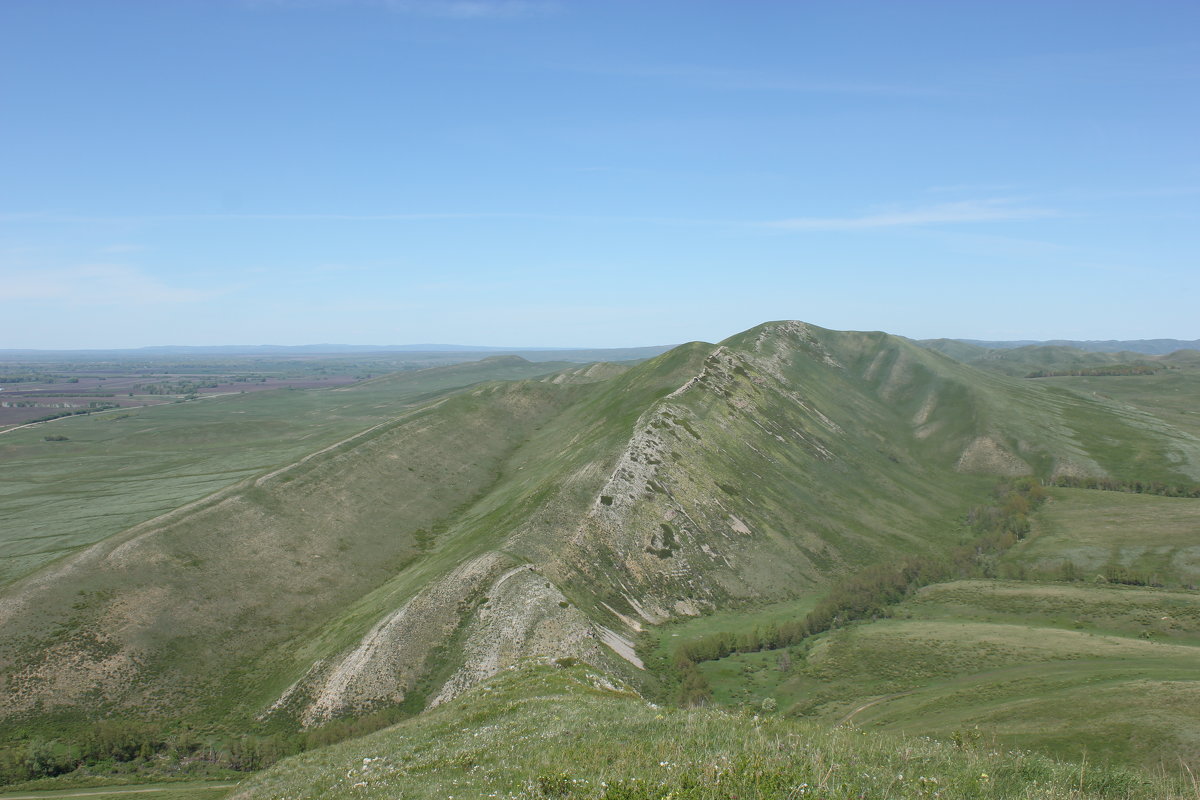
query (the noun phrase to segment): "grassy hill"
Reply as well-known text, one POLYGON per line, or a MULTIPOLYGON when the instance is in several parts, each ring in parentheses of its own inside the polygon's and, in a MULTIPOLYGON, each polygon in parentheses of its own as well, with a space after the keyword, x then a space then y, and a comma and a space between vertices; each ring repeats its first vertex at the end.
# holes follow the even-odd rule
MULTIPOLYGON (((365 714, 411 714, 440 708, 527 660, 580 660, 611 683, 654 694, 669 677, 646 670, 637 638, 801 616, 843 576, 914 555, 932 559, 976 539, 968 517, 1002 478, 1082 476, 1184 483, 1200 480, 1200 444, 1184 398, 1159 413, 1143 388, 1117 400, 1072 384, 1088 378, 1021 379, 975 367, 885 333, 833 332, 793 321, 762 325, 715 345, 694 341, 634 366, 534 364, 510 357, 377 378, 343 389, 258 395, 164 406, 111 422, 96 418, 60 423, 70 441, 53 443, 19 430, 3 443, 17 473, 41 476, 7 490, 15 524, 4 541, 27 573, 0 592, 0 720, 27 735, 80 736, 105 715, 239 735, 282 736, 365 714), (99 475, 134 464, 142 477, 120 494, 99 475), (201 484, 184 464, 204 452, 212 462, 201 484), (90 471, 48 448, 75 445, 90 471), (42 548, 21 550, 35 524, 42 548), (104 523, 77 519, 84 501, 104 523), (46 522, 37 513, 61 505, 46 522)), ((984 713, 967 701, 991 695, 966 681, 998 670, 1036 677, 1066 669, 1058 706, 1083 708, 1092 663, 1134 669, 1111 686, 1171 709, 1186 700, 1191 641, 1144 642, 1119 628, 1137 608, 1102 612, 1113 628, 1093 632, 949 615, 890 619, 815 636, 788 658, 805 661, 800 672, 781 671, 774 651, 703 664, 718 701, 739 703, 756 694, 829 723, 884 694, 958 692, 880 723, 890 731, 925 717, 939 736, 984 713)), ((1089 510, 1069 512, 1079 490, 1058 490, 1035 531, 992 566, 1036 578, 1070 560, 1088 571, 1100 557, 1189 579, 1191 506, 1154 506, 1172 540, 1135 552, 1086 529, 1089 510)), ((1069 752, 1067 732, 1051 735, 996 721, 997 739, 1069 752)), ((1134 725, 1165 750, 1191 759, 1186 724, 1134 725)), ((1139 762, 1147 751, 1131 744, 1112 752, 1139 762)), ((1192 379, 1182 370, 1152 380, 1192 379)), ((853 718, 896 707, 880 703, 853 718)), ((978 599, 967 617, 992 606, 978 599)))
POLYGON ((265 800, 269 798, 485 798, 600 798, 634 800, 756 798, 997 798, 1166 798, 1192 796, 1173 776, 1152 778, 1111 766, 1062 763, 1027 752, 1002 752, 983 742, 965 742, 961 747, 914 738, 901 740, 778 717, 770 712, 734 715, 706 709, 679 710, 650 705, 584 666, 529 667, 507 672, 424 716, 361 739, 288 760, 249 781, 231 795, 232 800, 265 800))

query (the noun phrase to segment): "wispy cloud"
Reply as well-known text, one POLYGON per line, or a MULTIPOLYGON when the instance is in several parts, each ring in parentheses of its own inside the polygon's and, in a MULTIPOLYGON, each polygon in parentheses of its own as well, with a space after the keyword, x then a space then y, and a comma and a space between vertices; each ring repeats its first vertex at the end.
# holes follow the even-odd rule
POLYGON ((948 203, 909 209, 895 210, 850 217, 803 217, 770 221, 760 224, 773 228, 802 231, 830 231, 929 226, 1044 218, 1062 216, 1059 211, 1052 209, 1018 205, 1006 200, 989 200, 948 203))
POLYGON ((223 289, 196 289, 171 286, 160 279, 126 265, 103 263, 96 263, 63 268, 32 270, 6 269, 0 272, 0 301, 48 301, 71 305, 107 305, 140 306, 194 302, 208 300, 224 293, 223 289))

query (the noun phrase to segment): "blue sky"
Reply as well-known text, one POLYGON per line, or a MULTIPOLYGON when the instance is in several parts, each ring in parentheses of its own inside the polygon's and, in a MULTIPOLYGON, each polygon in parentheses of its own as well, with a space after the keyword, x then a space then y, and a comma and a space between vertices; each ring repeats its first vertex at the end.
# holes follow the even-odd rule
POLYGON ((722 338, 768 319, 797 318, 830 328, 883 330, 917 338, 1198 338, 1200 328, 1200 5, 1194 2, 672 2, 465 0, 4 0, 0 16, 0 348, 134 347, 143 345, 457 342, 484 345, 624 346, 722 338))

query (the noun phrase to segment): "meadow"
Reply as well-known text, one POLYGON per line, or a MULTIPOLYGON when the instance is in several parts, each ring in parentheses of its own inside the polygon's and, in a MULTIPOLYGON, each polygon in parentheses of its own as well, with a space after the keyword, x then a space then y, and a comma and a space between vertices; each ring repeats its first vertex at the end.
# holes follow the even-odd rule
POLYGON ((1008 554, 1007 563, 1020 572, 1049 577, 1071 577, 1133 584, 1195 587, 1200 584, 1200 502, 1192 498, 1175 498, 1125 492, 1069 489, 1051 489, 1053 500, 1038 517, 1037 525, 1028 541, 1008 554))

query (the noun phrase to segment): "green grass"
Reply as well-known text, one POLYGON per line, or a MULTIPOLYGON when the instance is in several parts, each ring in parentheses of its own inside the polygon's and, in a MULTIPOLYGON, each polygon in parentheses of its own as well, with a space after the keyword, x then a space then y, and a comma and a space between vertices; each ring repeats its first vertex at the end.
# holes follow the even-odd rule
POLYGON ((1200 593, 1144 588, 1000 581, 961 581, 927 587, 894 610, 894 617, 835 630, 790 650, 738 655, 700 665, 720 705, 756 708, 769 698, 785 713, 873 729, 950 738, 957 731, 978 727, 984 737, 1008 747, 1030 747, 1070 758, 1095 757, 1152 767, 1182 758, 1195 764, 1200 756, 1200 720, 1194 712, 1200 689, 1200 593))
POLYGON ((808 722, 703 709, 679 710, 654 706, 624 692, 582 666, 565 669, 534 667, 510 671, 445 707, 361 739, 292 758, 247 781, 232 797, 238 800, 329 798, 602 798, 632 800, 767 798, 1005 798, 1168 798, 1185 796, 1173 777, 1157 777, 1103 765, 1060 763, 1042 756, 966 744, 962 749, 925 739, 893 737, 847 729, 833 730, 808 722))
POLYGON ((215 800, 226 797, 236 784, 229 782, 179 782, 145 783, 129 785, 103 785, 69 789, 12 791, 0 793, 0 800, 57 800, 61 798, 95 798, 99 800, 215 800))
POLYGON ((1130 407, 1158 418, 1193 437, 1200 436, 1200 412, 1195 401, 1200 394, 1200 371, 1194 363, 1183 368, 1143 377, 1090 378, 1084 377, 1066 377, 1049 379, 1055 384, 1069 389, 1088 398, 1099 400, 1109 405, 1130 407))
POLYGON ((1065 562, 1073 563, 1081 577, 1090 580, 1105 575, 1110 567, 1119 567, 1150 582, 1177 586, 1200 584, 1200 501, 1187 498, 1174 498, 1118 492, 1075 489, 1052 489, 1052 500, 1039 515, 1031 537, 1010 551, 1004 560, 1011 565, 1031 571, 1054 572, 1065 562))
POLYGON ((655 654, 665 658, 670 656, 675 642, 698 638, 717 632, 777 624, 804 617, 820 601, 821 593, 816 592, 799 599, 763 604, 756 604, 720 611, 694 618, 687 618, 653 629, 655 654))
POLYGON ((939 619, 952 618, 975 622, 990 622, 1060 628, 1116 636, 1144 638, 1159 642, 1200 645, 1200 594, 1194 591, 1178 591, 1112 584, 1046 583, 1019 581, 958 581, 925 588, 904 605, 903 613, 911 619, 939 619))

